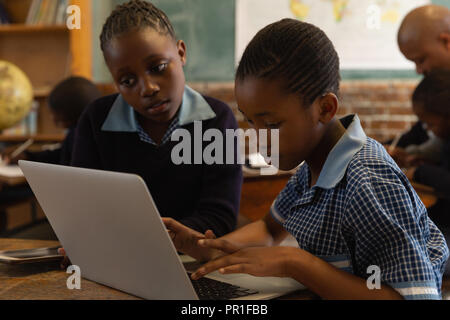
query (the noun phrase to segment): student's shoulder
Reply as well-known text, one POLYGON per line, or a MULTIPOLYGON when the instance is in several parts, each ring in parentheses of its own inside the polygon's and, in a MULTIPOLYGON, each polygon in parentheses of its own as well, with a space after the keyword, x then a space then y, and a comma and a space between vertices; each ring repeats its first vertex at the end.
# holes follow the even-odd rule
POLYGON ((404 185, 406 178, 396 163, 389 155, 384 147, 378 142, 373 139, 368 137, 363 147, 353 157, 349 164, 347 172, 347 179, 351 185, 360 186, 364 184, 375 185, 395 184, 404 185))
POLYGON ((361 150, 355 154, 348 166, 346 177, 346 199, 344 219, 347 223, 354 223, 358 224, 377 221, 385 221, 383 219, 400 224, 409 223, 413 218, 416 222, 426 213, 426 209, 405 175, 381 144, 371 138, 367 138, 367 141, 361 150), (360 218, 364 216, 364 220, 360 218))
POLYGON ((202 96, 209 105, 215 112, 224 113, 231 112, 231 108, 224 102, 218 99, 206 95, 202 95, 202 96))
POLYGON ((93 120, 103 120, 106 118, 110 111, 119 94, 118 93, 110 95, 104 96, 92 102, 85 110, 83 114, 83 118, 88 118, 92 121, 93 120))
POLYGON ((217 116, 212 119, 212 123, 218 123, 222 124, 227 125, 237 126, 236 118, 235 117, 233 111, 229 105, 222 101, 212 97, 204 95, 202 95, 205 100, 209 105, 216 115, 217 116))

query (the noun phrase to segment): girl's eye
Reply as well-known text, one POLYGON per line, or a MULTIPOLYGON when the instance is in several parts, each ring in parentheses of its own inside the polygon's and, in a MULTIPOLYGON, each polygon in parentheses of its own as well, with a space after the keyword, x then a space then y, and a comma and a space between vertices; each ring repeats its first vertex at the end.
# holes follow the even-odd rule
POLYGON ((266 128, 273 129, 277 129, 281 126, 282 122, 277 122, 279 123, 266 123, 265 126, 266 128))
POLYGON ((133 78, 125 78, 120 81, 120 84, 126 87, 131 87, 133 86, 135 82, 133 78))
POLYGON ((163 63, 151 69, 152 72, 160 73, 164 71, 167 67, 168 65, 167 63, 163 63))

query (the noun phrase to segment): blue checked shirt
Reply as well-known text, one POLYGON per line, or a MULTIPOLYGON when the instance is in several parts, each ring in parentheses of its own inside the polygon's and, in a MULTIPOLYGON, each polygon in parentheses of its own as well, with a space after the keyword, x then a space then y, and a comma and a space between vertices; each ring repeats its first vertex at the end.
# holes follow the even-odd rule
MULTIPOLYGON (((165 133, 160 143, 160 147, 161 146, 170 141, 173 132, 180 127, 179 124, 179 117, 178 112, 177 114, 172 121, 165 133)), ((136 124, 139 137, 141 141, 151 144, 155 146, 159 146, 158 145, 148 134, 140 125, 136 118, 136 124)))
POLYGON ((309 188, 310 172, 307 164, 302 165, 275 200, 271 208, 271 214, 280 223, 297 239, 300 247, 339 268, 366 279, 374 273, 368 272, 368 266, 378 266, 381 272, 381 282, 389 285, 396 290, 406 299, 440 299, 442 276, 449 251, 443 235, 429 218, 426 209, 406 177, 386 151, 384 147, 374 140, 366 136, 360 124, 359 118, 355 115, 340 119, 347 130, 329 154, 316 184, 309 188))

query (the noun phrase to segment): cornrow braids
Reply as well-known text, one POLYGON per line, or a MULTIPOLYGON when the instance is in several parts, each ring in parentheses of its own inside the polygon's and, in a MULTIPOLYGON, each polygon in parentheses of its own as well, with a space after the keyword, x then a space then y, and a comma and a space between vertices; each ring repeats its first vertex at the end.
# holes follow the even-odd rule
POLYGON ((324 94, 331 92, 338 95, 340 78, 339 69, 339 58, 332 43, 323 31, 311 24, 292 19, 284 19, 267 26, 258 32, 248 45, 239 64, 236 75, 236 80, 243 80, 247 77, 251 77, 270 79, 280 79, 285 83, 287 92, 298 94, 309 107, 316 99, 324 94))
POLYGON ((450 116, 450 70, 433 70, 424 77, 414 91, 412 98, 413 104, 419 104, 423 107, 425 111, 434 114, 444 116, 450 116))
POLYGON ((168 35, 175 39, 175 33, 173 27, 165 13, 149 2, 141 0, 132 0, 117 6, 107 19, 103 27, 100 37, 101 48, 103 52, 111 40, 115 37, 135 29, 141 29, 147 27, 152 28, 161 34, 168 35))

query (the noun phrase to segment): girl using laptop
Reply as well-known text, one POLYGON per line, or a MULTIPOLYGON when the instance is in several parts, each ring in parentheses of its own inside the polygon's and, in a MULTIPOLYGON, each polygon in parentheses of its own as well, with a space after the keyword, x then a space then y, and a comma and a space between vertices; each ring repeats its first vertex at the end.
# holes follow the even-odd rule
POLYGON ((202 239, 202 235, 172 219, 165 217, 164 221, 178 250, 206 263, 193 274, 192 279, 198 279, 216 270, 223 274, 246 273, 256 276, 290 277, 295 279, 324 299, 441 299, 442 275, 449 251, 442 233, 428 217, 426 209, 406 177, 381 144, 366 136, 356 115, 337 118, 339 82, 339 58, 331 42, 322 30, 310 24, 290 19, 285 19, 267 26, 256 35, 247 47, 237 70, 235 91, 238 105, 250 124, 259 129, 279 129, 279 156, 279 168, 287 171, 302 164, 275 200, 267 217, 218 239, 202 239), (299 248, 277 246, 289 233, 296 238, 299 248))

